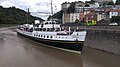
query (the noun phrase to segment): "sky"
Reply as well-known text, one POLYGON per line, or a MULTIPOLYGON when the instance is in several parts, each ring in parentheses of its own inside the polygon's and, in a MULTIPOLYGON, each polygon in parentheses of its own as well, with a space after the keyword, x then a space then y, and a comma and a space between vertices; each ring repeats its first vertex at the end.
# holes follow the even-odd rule
MULTIPOLYGON (((27 11, 28 7, 31 13, 31 15, 35 16, 40 17, 46 20, 46 18, 47 18, 49 14, 45 14, 46 11, 47 12, 51 12, 50 8, 51 9, 50 5, 51 1, 51 0, 0 0, 0 5, 6 8, 14 6, 17 8, 27 11), (40 12, 44 12, 44 13, 38 13, 40 12)), ((85 2, 86 1, 91 1, 89 0, 52 0, 53 5, 52 4, 54 13, 59 12, 57 11, 61 10, 61 4, 64 2, 70 2, 81 1, 85 2)))

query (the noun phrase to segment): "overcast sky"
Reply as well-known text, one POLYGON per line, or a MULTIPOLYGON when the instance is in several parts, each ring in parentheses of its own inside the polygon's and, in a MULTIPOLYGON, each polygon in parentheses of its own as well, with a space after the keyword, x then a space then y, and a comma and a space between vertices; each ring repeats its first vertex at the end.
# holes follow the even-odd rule
MULTIPOLYGON (((16 6, 14 7, 22 9, 24 10, 28 10, 26 9, 29 8, 31 13, 33 14, 31 15, 42 17, 43 19, 47 19, 45 18, 49 15, 43 14, 38 13, 40 14, 37 13, 40 12, 50 12, 50 8, 52 8, 50 6, 51 0, 0 0, 0 5, 7 8, 8 7, 16 6)), ((53 2, 53 11, 56 12, 60 10, 61 10, 61 4, 64 2, 70 2, 81 1, 85 2, 86 1, 91 1, 89 0, 52 0, 53 2)))

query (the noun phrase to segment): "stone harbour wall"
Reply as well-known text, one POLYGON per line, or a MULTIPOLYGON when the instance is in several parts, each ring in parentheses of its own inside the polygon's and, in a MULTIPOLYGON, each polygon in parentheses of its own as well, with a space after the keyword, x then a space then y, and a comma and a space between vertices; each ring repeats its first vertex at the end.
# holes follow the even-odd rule
POLYGON ((93 48, 102 50, 113 53, 118 54, 120 54, 120 31, 114 31, 100 30, 89 30, 87 33, 86 39, 84 45, 85 46, 87 46, 93 48))

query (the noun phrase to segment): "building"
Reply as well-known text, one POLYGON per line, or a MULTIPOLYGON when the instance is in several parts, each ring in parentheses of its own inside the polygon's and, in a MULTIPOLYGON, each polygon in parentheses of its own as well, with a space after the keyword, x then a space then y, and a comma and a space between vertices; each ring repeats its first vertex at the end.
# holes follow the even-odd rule
POLYGON ((96 12, 96 21, 106 20, 106 15, 104 11, 100 11, 96 12))
POLYGON ((113 2, 113 0, 95 0, 96 3, 99 3, 100 6, 107 6, 107 3, 113 2))
POLYGON ((65 11, 69 8, 71 3, 67 2, 63 2, 65 3, 62 3, 61 8, 64 12, 65 11))
POLYGON ((96 16, 95 12, 89 12, 91 13, 87 13, 85 16, 85 20, 86 22, 92 20, 96 21, 96 16))
POLYGON ((83 21, 84 15, 83 11, 82 13, 81 11, 80 13, 79 16, 80 14, 79 19, 81 21, 83 21))
POLYGON ((80 20, 79 17, 80 16, 79 13, 70 13, 70 23, 72 23, 76 21, 76 20, 80 20))
POLYGON ((68 13, 64 14, 64 21, 65 23, 69 23, 70 21, 70 14, 66 14, 68 13))
POLYGON ((120 16, 120 10, 118 9, 112 9, 114 10, 110 10, 109 14, 109 18, 112 18, 112 16, 120 16))
POLYGON ((84 19, 84 23, 85 21, 87 25, 95 25, 96 23, 96 17, 97 19, 95 12, 91 12, 87 14, 86 14, 84 19))
POLYGON ((111 2, 113 0, 94 0, 95 2, 100 3, 107 2, 111 2))
POLYGON ((85 3, 80 1, 76 2, 75 3, 75 8, 84 7, 85 5, 85 3))
POLYGON ((79 13, 80 12, 89 11, 89 9, 94 8, 94 9, 99 7, 99 4, 97 3, 85 3, 79 2, 75 2, 75 12, 79 13))
MULTIPOLYGON (((62 23, 64 23, 68 22, 67 18, 65 18, 69 16, 65 15, 67 14, 67 10, 70 6, 71 3, 67 2, 63 2, 65 3, 62 3, 61 8, 61 10, 63 10, 62 23)), ((70 18, 68 18, 68 19, 69 19, 70 18)))
POLYGON ((70 3, 68 2, 63 3, 62 6, 63 12, 64 10, 63 17, 63 23, 72 23, 76 21, 76 19, 80 21, 82 21, 86 22, 90 20, 91 21, 96 21, 94 22, 98 21, 98 22, 102 20, 108 20, 112 18, 112 16, 120 16, 120 6, 119 5, 115 6, 114 5, 104 6, 99 7, 99 2, 101 4, 106 2, 110 2, 113 0, 92 0, 94 3, 89 2, 85 3, 80 1, 76 2, 75 3, 75 13, 70 13, 68 14, 66 10, 67 10, 70 5, 70 3))

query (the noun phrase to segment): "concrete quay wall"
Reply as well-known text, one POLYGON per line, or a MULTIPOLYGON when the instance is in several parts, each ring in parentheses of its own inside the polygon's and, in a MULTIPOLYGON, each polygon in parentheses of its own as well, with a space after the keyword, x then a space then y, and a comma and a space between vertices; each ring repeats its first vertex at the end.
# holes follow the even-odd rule
POLYGON ((87 46, 93 48, 98 49, 109 52, 117 54, 120 54, 120 31, 117 30, 117 31, 110 29, 112 30, 88 30, 86 38, 84 45, 85 46, 87 46))
MULTIPOLYGON (((86 39, 84 43, 84 46, 86 46, 97 49, 113 53, 118 54, 120 54, 120 26, 63 26, 68 29, 68 27, 71 27, 71 29, 78 29, 76 28, 83 30, 87 30, 87 34, 86 39)), ((83 50, 84 52, 84 47, 83 50)))

